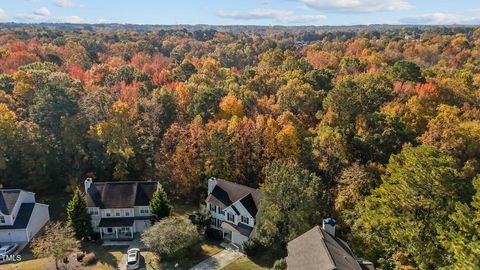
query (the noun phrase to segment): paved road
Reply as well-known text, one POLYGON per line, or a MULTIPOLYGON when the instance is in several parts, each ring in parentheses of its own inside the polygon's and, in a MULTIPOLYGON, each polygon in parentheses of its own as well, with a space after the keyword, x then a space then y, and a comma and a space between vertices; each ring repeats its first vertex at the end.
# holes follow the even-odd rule
POLYGON ((213 270, 220 269, 225 266, 241 258, 245 255, 240 252, 235 250, 231 248, 228 248, 224 250, 205 260, 201 262, 195 266, 189 269, 190 270, 213 270))

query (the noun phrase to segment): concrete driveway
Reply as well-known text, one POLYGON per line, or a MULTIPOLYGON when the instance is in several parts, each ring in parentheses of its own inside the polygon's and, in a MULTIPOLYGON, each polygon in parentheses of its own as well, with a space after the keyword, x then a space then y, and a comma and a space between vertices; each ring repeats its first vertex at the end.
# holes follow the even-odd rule
POLYGON ((211 270, 220 269, 225 266, 245 256, 244 254, 232 248, 226 248, 226 249, 203 261, 188 270, 211 270))
MULTIPOLYGON (((145 248, 144 244, 140 241, 139 237, 135 237, 130 243, 128 249, 134 248, 138 248, 142 251, 143 250, 145 250, 145 248)), ((123 254, 122 258, 117 268, 117 269, 122 270, 126 270, 126 266, 127 256, 126 254, 123 254)), ((141 261, 139 270, 145 270, 145 261, 142 255, 141 256, 141 261)))

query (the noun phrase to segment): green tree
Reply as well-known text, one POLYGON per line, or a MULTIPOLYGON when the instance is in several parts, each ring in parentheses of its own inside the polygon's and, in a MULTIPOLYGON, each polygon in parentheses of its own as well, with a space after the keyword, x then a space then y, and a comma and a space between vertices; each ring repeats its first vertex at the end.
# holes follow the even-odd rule
POLYGON ((290 164, 283 161, 275 160, 263 169, 263 173, 265 177, 265 182, 261 185, 260 190, 263 196, 260 202, 260 216, 257 231, 257 236, 261 243, 268 246, 271 246, 276 243, 284 247, 286 243, 309 229, 319 223, 324 213, 325 193, 320 178, 295 164, 290 164))
POLYGON ((163 218, 168 216, 170 215, 171 207, 170 203, 167 197, 167 195, 163 188, 164 187, 159 186, 157 190, 155 191, 151 200, 150 199, 150 204, 151 220, 152 224, 155 223, 163 218))
POLYGON ((420 67, 416 64, 412 62, 404 60, 400 60, 395 63, 393 67, 391 67, 387 74, 395 81, 408 82, 414 82, 412 83, 421 82, 425 82, 425 79, 422 74, 420 67))
POLYGON ((201 205, 199 209, 193 212, 193 213, 190 217, 191 222, 196 225, 198 230, 200 234, 203 234, 210 224, 211 220, 211 213, 209 209, 205 206, 201 205))
POLYGON ((457 203, 455 212, 450 215, 450 220, 443 226, 440 225, 441 229, 439 239, 441 244, 448 252, 449 256, 447 256, 447 266, 443 269, 468 270, 476 270, 480 265, 480 176, 478 176, 472 181, 476 192, 470 205, 463 203, 457 203))
POLYGON ((454 210, 455 202, 460 200, 467 189, 464 181, 460 178, 453 159, 432 146, 418 146, 404 149, 400 154, 392 156, 386 169, 386 173, 382 178, 382 184, 372 191, 372 195, 366 198, 365 208, 356 223, 356 227, 352 231, 364 228, 365 235, 377 241, 369 244, 382 247, 384 251, 384 257, 393 260, 398 266, 408 266, 423 269, 435 269, 442 265, 446 258, 444 251, 439 242, 434 239, 438 236, 438 227, 448 221, 448 217, 454 210))
POLYGON ((90 215, 87 210, 86 194, 77 187, 72 198, 67 206, 67 223, 74 231, 75 235, 78 240, 88 239, 92 237, 93 232, 91 224, 91 219, 90 215))
POLYGON ((205 122, 212 118, 220 111, 219 104, 223 97, 227 95, 227 91, 223 89, 219 88, 208 88, 208 89, 200 91, 194 94, 192 101, 189 108, 190 116, 193 118, 199 114, 205 122))
POLYGON ((55 266, 57 270, 61 269, 59 268, 59 262, 63 260, 71 251, 79 247, 79 243, 75 238, 73 229, 71 227, 60 222, 53 222, 48 224, 43 234, 34 238, 30 244, 33 252, 36 257, 47 258, 52 257, 55 261, 55 266))
POLYGON ((189 221, 187 217, 177 216, 179 217, 168 217, 158 222, 144 232, 141 236, 141 241, 145 244, 147 248, 155 253, 160 260, 177 257, 184 255, 191 249, 195 247, 198 242, 199 237, 196 226, 189 221))

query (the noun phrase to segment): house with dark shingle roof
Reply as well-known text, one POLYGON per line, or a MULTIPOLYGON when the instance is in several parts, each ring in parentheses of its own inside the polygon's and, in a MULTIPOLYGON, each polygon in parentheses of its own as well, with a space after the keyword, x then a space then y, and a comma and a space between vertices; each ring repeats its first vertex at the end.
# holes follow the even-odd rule
POLYGON ((235 183, 211 177, 208 181, 208 195, 206 199, 206 205, 212 214, 210 227, 222 231, 223 239, 239 246, 250 236, 256 223, 256 219, 258 211, 258 205, 261 197, 260 192, 256 189, 235 183))
POLYGON ((50 219, 49 214, 48 205, 42 204, 36 202, 34 193, 18 189, 0 189, 0 243, 18 243, 29 242, 44 226, 50 219))
POLYGON ((159 182, 136 182, 132 181, 114 182, 93 182, 90 177, 85 180, 85 188, 88 210, 91 217, 92 226, 95 233, 99 233, 102 239, 125 240, 132 240, 135 233, 141 233, 151 226, 150 221, 151 214, 149 204, 154 192, 159 188, 159 182))
POLYGON ((288 243, 288 255, 286 259, 288 270, 375 270, 372 263, 356 257, 346 242, 335 236, 335 219, 328 218, 323 220, 323 227, 316 226, 288 243))

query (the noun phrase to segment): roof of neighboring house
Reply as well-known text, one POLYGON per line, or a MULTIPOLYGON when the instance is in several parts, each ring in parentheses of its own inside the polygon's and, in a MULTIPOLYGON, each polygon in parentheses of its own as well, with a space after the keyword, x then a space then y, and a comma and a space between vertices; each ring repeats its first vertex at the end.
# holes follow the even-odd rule
POLYGON ((286 259, 288 269, 303 270, 360 270, 362 269, 348 245, 340 239, 328 233, 319 226, 316 226, 302 235, 293 240, 288 243, 288 255, 286 259))
POLYGON ((135 219, 132 217, 128 218, 103 218, 101 219, 99 224, 98 227, 128 227, 133 226, 134 222, 135 219))
POLYGON ((27 226, 32 215, 33 210, 35 205, 35 203, 22 203, 18 212, 18 214, 15 220, 13 225, 6 225, 0 226, 0 230, 17 229, 23 229, 27 228, 27 226))
POLYGON ((240 223, 237 225, 233 224, 229 222, 224 221, 223 223, 222 221, 221 227, 228 230, 237 232, 245 236, 249 237, 253 229, 253 228, 244 224, 240 223))
POLYGON ((21 190, 17 189, 1 189, 0 192, 0 210, 3 214, 7 215, 11 214, 20 194, 21 190))
MULTIPOLYGON (((247 186, 235 183, 220 179, 216 179, 217 182, 211 193, 207 196, 206 202, 214 204, 224 208, 228 207, 239 200, 251 215, 255 217, 258 211, 257 206, 260 200, 261 194, 257 189, 251 188, 247 186)), ((236 210, 233 206, 234 210, 236 210)))
POLYGON ((130 208, 136 206, 148 206, 151 199, 158 186, 158 182, 93 182, 86 192, 87 194, 87 203, 89 207, 98 207, 103 209, 112 208, 130 208))

